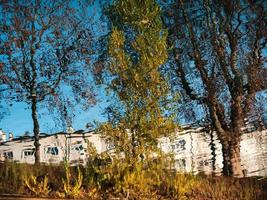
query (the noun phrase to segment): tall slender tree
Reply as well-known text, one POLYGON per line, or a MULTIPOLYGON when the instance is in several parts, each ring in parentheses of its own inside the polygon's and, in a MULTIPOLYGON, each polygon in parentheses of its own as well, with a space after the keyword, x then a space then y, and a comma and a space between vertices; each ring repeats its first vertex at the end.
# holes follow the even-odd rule
POLYGON ((168 84, 160 72, 160 68, 166 61, 168 56, 166 43, 167 35, 160 18, 160 8, 154 0, 117 0, 111 10, 110 15, 113 26, 110 36, 109 45, 110 64, 108 71, 111 76, 109 87, 115 94, 121 106, 122 114, 118 116, 115 111, 110 117, 110 122, 104 125, 102 129, 111 142, 115 145, 118 155, 123 151, 124 159, 133 165, 144 156, 147 158, 152 155, 151 152, 157 150, 157 138, 174 132, 175 126, 171 118, 165 117, 166 111, 166 107, 169 90, 168 84))
POLYGON ((93 103, 93 97, 90 83, 88 81, 88 71, 85 65, 89 62, 90 49, 91 45, 90 18, 87 14, 87 5, 83 4, 74 4, 70 1, 57 1, 31 0, 21 1, 13 0, 11 1, 1 1, 0 7, 1 13, 0 28, 1 32, 0 39, 0 69, 1 91, 5 98, 12 101, 26 102, 30 105, 32 114, 35 151, 35 163, 40 163, 40 130, 38 116, 38 105, 42 102, 50 102, 55 106, 60 101, 60 97, 63 93, 62 87, 67 88, 71 88, 75 96, 75 100, 82 101, 87 104, 93 103))

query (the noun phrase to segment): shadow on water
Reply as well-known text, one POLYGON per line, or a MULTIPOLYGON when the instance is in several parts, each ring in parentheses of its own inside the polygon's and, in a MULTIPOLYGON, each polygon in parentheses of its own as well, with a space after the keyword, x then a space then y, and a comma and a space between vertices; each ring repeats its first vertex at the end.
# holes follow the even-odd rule
MULTIPOLYGON (((207 133, 201 132, 191 132, 178 136, 165 150, 173 152, 175 155, 176 165, 175 167, 182 171, 197 173, 220 175, 222 174, 223 163, 222 150, 222 146, 219 141, 216 132, 211 131, 207 133)), ((262 131, 256 131, 249 133, 245 133, 241 136, 240 151, 241 166, 245 176, 251 177, 252 176, 260 176, 267 177, 267 130, 262 131)))

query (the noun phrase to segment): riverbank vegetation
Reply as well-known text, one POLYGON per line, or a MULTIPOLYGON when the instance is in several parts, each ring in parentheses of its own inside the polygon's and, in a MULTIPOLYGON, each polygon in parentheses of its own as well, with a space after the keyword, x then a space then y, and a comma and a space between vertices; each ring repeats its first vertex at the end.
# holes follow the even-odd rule
POLYGON ((6 29, 1 56, 7 59, 0 62, 1 80, 8 99, 26 102, 31 105, 35 140, 35 165, 1 162, 0 173, 0 194, 13 194, 43 197, 101 199, 265 199, 267 179, 247 178, 235 178, 230 176, 243 176, 240 159, 240 148, 241 134, 245 124, 245 118, 250 116, 255 107, 260 107, 260 101, 256 99, 256 94, 266 89, 264 52, 266 43, 265 20, 265 8, 262 2, 254 3, 248 1, 243 3, 200 1, 178 1, 173 4, 152 0, 116 0, 104 11, 110 26, 106 36, 105 53, 94 57, 104 56, 104 61, 97 60, 91 70, 91 53, 97 45, 91 45, 91 33, 83 17, 77 22, 73 21, 74 15, 69 16, 75 9, 62 10, 63 0, 57 8, 71 18, 71 23, 66 20, 66 27, 57 22, 62 18, 58 10, 55 15, 46 16, 52 24, 43 24, 42 12, 39 16, 37 11, 48 9, 44 4, 42 8, 35 4, 32 9, 25 9, 28 5, 24 4, 20 7, 15 3, 15 11, 11 10, 14 4, 6 4, 6 16, 14 16, 14 27, 8 23, 1 25, 6 29), (40 163, 38 108, 39 102, 48 100, 53 107, 58 106, 65 122, 71 126, 69 103, 75 100, 63 100, 59 86, 64 83, 72 88, 74 97, 79 105, 85 100, 85 107, 95 103, 94 95, 91 91, 91 84, 84 80, 90 80, 89 67, 95 77, 99 76, 104 86, 112 95, 112 101, 106 111, 109 120, 95 126, 97 134, 101 134, 112 147, 109 155, 105 154, 97 155, 93 148, 88 148, 90 158, 85 166, 69 166, 67 162, 59 165, 45 165, 40 163), (179 128, 179 114, 184 115, 182 122, 196 122, 202 126, 206 125, 217 132, 222 147, 223 165, 223 174, 227 176, 220 177, 188 174, 175 171, 172 155, 165 155, 158 147, 158 139, 162 137, 171 137, 179 128), (46 43, 50 43, 51 55, 47 61, 46 43), (44 35, 48 36, 43 47, 40 43, 44 35), (25 19, 22 24, 18 19, 25 14, 25 19), (69 30, 69 25, 74 24, 75 30, 69 30), (22 34, 18 39, 15 30, 22 34), (36 20, 41 21, 41 25, 36 26, 36 20), (65 42, 65 38, 70 38, 70 42, 65 42), (18 49, 22 51, 22 55, 17 53, 18 49))
POLYGON ((8 162, 0 164, 0 195, 12 194, 17 196, 61 198, 96 199, 218 199, 222 200, 241 199, 264 199, 267 194, 267 179, 247 178, 219 177, 187 174, 183 174, 160 167, 159 163, 154 162, 138 163, 134 166, 136 170, 132 170, 132 167, 122 162, 116 162, 112 164, 99 165, 100 160, 96 159, 90 162, 86 166, 72 167, 63 164, 59 165, 39 165, 21 164, 8 162))

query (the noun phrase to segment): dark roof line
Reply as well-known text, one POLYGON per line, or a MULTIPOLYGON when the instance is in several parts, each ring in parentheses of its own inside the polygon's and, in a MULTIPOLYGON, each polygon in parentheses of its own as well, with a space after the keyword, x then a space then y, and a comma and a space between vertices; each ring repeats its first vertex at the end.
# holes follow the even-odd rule
MULTIPOLYGON (((90 133, 94 134, 94 130, 85 131, 83 130, 78 130, 72 133, 63 132, 59 132, 51 134, 45 133, 40 133, 40 139, 43 138, 52 137, 50 136, 64 135, 72 137, 78 137, 80 136, 77 136, 82 134, 82 135, 90 133)), ((14 138, 11 140, 10 140, 0 143, 0 146, 5 145, 10 142, 19 141, 32 140, 32 141, 34 140, 34 136, 30 136, 26 135, 27 136, 21 136, 14 138)))

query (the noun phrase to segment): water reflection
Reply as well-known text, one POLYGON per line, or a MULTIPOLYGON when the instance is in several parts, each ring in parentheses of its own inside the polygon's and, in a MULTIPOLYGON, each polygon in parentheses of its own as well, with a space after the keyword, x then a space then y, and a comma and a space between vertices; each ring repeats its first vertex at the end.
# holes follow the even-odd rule
MULTIPOLYGON (((172 152, 175 154, 176 168, 183 171, 197 173, 202 172, 208 174, 221 175, 223 166, 222 147, 215 132, 210 132, 206 133, 194 130, 195 131, 188 131, 183 134, 178 136, 173 140, 171 142, 166 138, 162 141, 161 146, 164 151, 168 152, 172 152)), ((267 176, 267 130, 259 132, 257 131, 243 134, 241 138, 241 148, 240 152, 241 156, 241 166, 243 171, 246 176, 267 176)))

